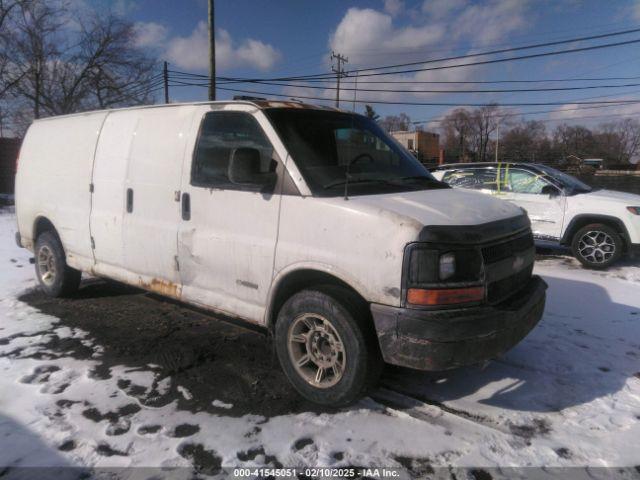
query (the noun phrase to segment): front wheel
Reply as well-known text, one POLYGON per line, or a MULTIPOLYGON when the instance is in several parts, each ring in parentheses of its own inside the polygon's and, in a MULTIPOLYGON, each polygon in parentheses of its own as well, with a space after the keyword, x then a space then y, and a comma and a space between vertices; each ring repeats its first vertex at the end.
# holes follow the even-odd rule
POLYGON ((575 233, 572 243, 572 250, 575 257, 586 267, 596 269, 605 269, 617 261, 623 253, 623 241, 619 234, 610 226, 603 224, 591 224, 582 228, 575 233))
POLYGON ((75 292, 78 288, 81 278, 81 272, 68 266, 66 262, 64 250, 60 241, 54 233, 47 231, 38 236, 35 247, 35 268, 37 278, 42 288, 47 295, 53 297, 67 296, 75 292))
POLYGON ((375 333, 367 322, 368 316, 364 306, 349 291, 339 288, 327 287, 322 289, 302 291, 292 296, 283 306, 278 315, 275 333, 276 349, 280 363, 287 377, 299 393, 307 399, 317 404, 335 407, 347 405, 361 397, 376 383, 380 373, 382 363, 377 345, 375 333))

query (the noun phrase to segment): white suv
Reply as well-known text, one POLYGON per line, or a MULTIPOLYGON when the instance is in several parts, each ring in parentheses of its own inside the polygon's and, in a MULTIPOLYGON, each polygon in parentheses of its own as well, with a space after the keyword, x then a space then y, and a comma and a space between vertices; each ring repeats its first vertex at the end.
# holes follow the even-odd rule
POLYGON ((512 202, 526 210, 531 220, 536 245, 547 247, 570 247, 575 257, 584 265, 591 268, 607 268, 626 253, 638 253, 640 249, 640 195, 607 190, 594 189, 572 176, 545 165, 521 163, 472 163, 443 165, 431 170, 434 176, 454 187, 477 190, 512 202))

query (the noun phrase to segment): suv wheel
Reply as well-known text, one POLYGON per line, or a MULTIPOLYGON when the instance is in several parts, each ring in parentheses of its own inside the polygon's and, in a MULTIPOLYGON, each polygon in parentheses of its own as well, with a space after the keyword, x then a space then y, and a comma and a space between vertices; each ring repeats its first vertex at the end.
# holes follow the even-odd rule
POLYGON ((382 364, 375 334, 366 322, 369 317, 365 309, 354 295, 339 287, 328 286, 314 290, 304 290, 294 295, 286 301, 278 315, 275 332, 275 340, 278 357, 285 374, 298 392, 307 399, 317 404, 336 407, 349 404, 361 397, 377 382, 382 364))
POLYGON ((603 224, 591 224, 582 228, 575 233, 572 243, 572 250, 575 257, 586 267, 596 269, 603 269, 608 267, 619 259, 623 250, 623 242, 620 236, 614 229, 607 225, 603 224))
POLYGON ((78 288, 81 277, 81 272, 70 267, 66 263, 64 251, 59 238, 53 232, 47 231, 38 236, 35 247, 35 267, 37 279, 46 294, 52 297, 57 297, 69 295, 75 292, 78 288))

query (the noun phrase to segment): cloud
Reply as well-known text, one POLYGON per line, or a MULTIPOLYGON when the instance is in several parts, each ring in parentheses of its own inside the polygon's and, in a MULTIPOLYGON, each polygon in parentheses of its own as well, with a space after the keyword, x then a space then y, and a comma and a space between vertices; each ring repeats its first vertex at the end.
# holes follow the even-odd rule
POLYGON ((404 10, 404 0, 384 0, 384 11, 393 16, 397 15, 404 10))
POLYGON ((632 6, 632 13, 635 20, 640 21, 640 1, 638 0, 636 0, 632 6))
POLYGON ((434 20, 439 20, 449 15, 467 4, 467 0, 425 0, 422 6, 422 11, 434 20))
POLYGON ((444 38, 445 30, 444 26, 435 24, 417 27, 411 26, 396 28, 393 24, 392 16, 372 9, 362 9, 353 7, 349 9, 330 38, 329 44, 332 49, 348 56, 352 65, 365 65, 372 51, 378 56, 384 56, 390 53, 398 53, 402 50, 413 50, 437 44, 444 38))
POLYGON ((161 24, 154 22, 135 22, 134 27, 136 38, 136 46, 143 48, 152 48, 161 46, 167 38, 168 32, 168 28, 161 24))
POLYGON ((456 26, 455 32, 458 38, 465 38, 473 41, 475 46, 485 46, 505 40, 509 34, 524 30, 531 24, 531 20, 528 1, 519 0, 493 0, 483 4, 476 4, 466 7, 455 20, 456 26))
MULTIPOLYGON (((255 39, 245 39, 239 44, 235 42, 229 32, 223 29, 216 29, 216 65, 218 69, 223 70, 241 67, 248 67, 263 71, 271 69, 281 58, 281 53, 272 46, 255 39)), ((200 21, 190 35, 185 37, 179 36, 172 38, 167 42, 166 55, 168 61, 179 68, 190 70, 204 70, 208 69, 209 47, 207 23, 200 21)))
MULTIPOLYGON (((422 13, 412 17, 410 25, 395 25, 394 11, 398 8, 392 1, 385 1, 385 12, 369 8, 349 8, 329 38, 329 47, 349 57, 350 66, 366 66, 378 63, 381 58, 388 59, 392 55, 399 59, 398 63, 415 61, 430 56, 436 56, 434 52, 452 51, 462 42, 468 51, 507 40, 510 35, 527 30, 532 23, 529 0, 490 0, 484 3, 471 3, 466 0, 426 0, 422 6, 422 13)), ((387 61, 383 63, 395 63, 387 61)))
MULTIPOLYGON (((402 22, 388 11, 353 7, 348 9, 329 38, 329 48, 348 57, 349 61, 345 70, 376 66, 408 63, 478 51, 498 42, 506 42, 514 32, 523 32, 531 26, 529 0, 490 0, 481 4, 467 0, 429 0, 422 3, 422 8, 405 10, 402 22)), ((453 90, 461 86, 433 83, 414 83, 419 82, 461 82, 479 78, 490 68, 485 66, 473 66, 461 68, 442 69, 395 75, 391 77, 360 77, 358 81, 358 98, 371 101, 382 100, 396 101, 482 103, 499 102, 499 96, 449 95, 445 93, 423 92, 418 90, 453 90), (397 83, 367 83, 367 80, 383 80, 391 78, 397 83), (363 92, 365 88, 379 89, 381 92, 363 92), (392 92, 388 90, 405 90, 402 92, 392 92)), ((333 97, 333 91, 313 90, 312 96, 327 98, 333 97)), ((343 90, 340 97, 349 102, 354 92, 343 90)), ((439 62, 436 66, 445 66, 462 62, 455 61, 439 62)), ((344 87, 354 86, 345 81, 344 87)), ((408 68, 421 68, 419 64, 408 68)), ((296 92, 287 90, 290 95, 296 92)))
POLYGON ((115 0, 112 5, 113 12, 117 15, 122 16, 126 16, 134 11, 138 8, 138 4, 137 0, 115 0))
POLYGON ((264 71, 268 70, 281 58, 281 54, 273 47, 260 41, 252 39, 246 39, 243 43, 236 51, 239 60, 245 64, 253 66, 258 69, 264 71))
MULTIPOLYGON (((638 104, 634 103, 627 103, 599 108, 591 108, 585 105, 568 103, 560 106, 548 115, 548 119, 561 121, 578 120, 583 117, 582 122, 586 124, 592 124, 611 121, 628 116, 640 114, 640 108, 638 104), (619 115, 621 117, 614 117, 619 115)), ((617 98, 607 98, 606 101, 629 100, 635 100, 629 97, 621 97, 617 98)))

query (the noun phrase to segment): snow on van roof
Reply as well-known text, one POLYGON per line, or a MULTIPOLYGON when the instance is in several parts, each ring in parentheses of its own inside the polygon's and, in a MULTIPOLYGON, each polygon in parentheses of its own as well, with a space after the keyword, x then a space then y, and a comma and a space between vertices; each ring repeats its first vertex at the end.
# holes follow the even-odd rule
POLYGON ((175 107, 193 105, 248 105, 253 106, 259 109, 276 108, 286 108, 309 109, 335 111, 343 111, 334 107, 304 103, 294 100, 272 100, 264 99, 248 100, 244 99, 242 100, 204 101, 194 102, 181 102, 165 104, 156 104, 135 106, 109 109, 87 111, 47 117, 34 120, 34 122, 77 116, 94 114, 102 112, 110 112, 175 107))

